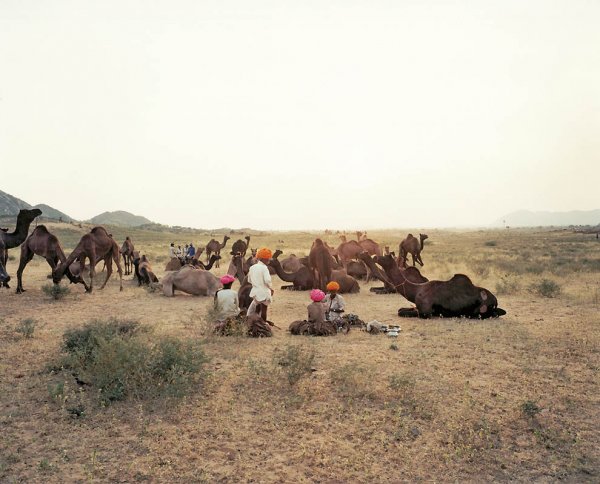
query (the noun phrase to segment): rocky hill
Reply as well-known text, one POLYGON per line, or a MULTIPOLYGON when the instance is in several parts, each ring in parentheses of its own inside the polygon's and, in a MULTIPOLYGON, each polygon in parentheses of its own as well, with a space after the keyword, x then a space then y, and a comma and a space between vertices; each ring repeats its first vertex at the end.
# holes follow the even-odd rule
POLYGON ((105 212, 92 218, 89 222, 96 225, 105 225, 128 226, 135 227, 152 223, 150 220, 142 216, 135 215, 125 211, 115 211, 113 212, 105 212))
POLYGON ((11 216, 16 216, 20 210, 25 208, 27 209, 31 208, 31 205, 11 195, 0 190, 0 217, 11 216))

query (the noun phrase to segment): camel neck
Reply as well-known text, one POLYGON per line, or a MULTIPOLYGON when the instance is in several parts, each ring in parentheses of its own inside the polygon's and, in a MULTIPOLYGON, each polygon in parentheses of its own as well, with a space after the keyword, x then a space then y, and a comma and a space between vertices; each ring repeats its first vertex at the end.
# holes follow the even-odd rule
MULTIPOLYGON (((287 272, 283 270, 283 268, 280 263, 277 259, 272 259, 271 264, 279 278, 286 282, 294 282, 294 279, 292 275, 294 273, 287 273, 287 272)), ((261 263, 263 262, 258 262, 261 263)))

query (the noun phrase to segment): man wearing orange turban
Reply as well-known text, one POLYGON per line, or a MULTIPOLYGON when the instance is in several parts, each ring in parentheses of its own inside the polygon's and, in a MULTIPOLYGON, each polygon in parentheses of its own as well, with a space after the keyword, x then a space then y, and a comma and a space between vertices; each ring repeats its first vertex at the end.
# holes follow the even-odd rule
POLYGON ((272 256, 272 252, 267 248, 262 248, 257 251, 257 256, 258 262, 250 267, 248 274, 248 280, 252 286, 250 295, 253 299, 246 314, 249 315, 260 312, 261 317, 266 323, 268 306, 272 301, 273 292, 271 276, 267 266, 272 256))
POLYGON ((323 300, 323 305, 325 306, 326 316, 327 320, 338 324, 341 320, 342 313, 345 311, 345 302, 341 295, 337 294, 340 289, 339 283, 332 281, 327 284, 326 288, 328 292, 327 296, 323 300))

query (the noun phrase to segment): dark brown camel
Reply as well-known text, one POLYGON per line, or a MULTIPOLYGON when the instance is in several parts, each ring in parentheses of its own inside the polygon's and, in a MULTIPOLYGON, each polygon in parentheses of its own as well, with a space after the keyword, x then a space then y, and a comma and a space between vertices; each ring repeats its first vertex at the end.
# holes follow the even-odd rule
POLYGON ((41 209, 21 209, 17 216, 16 228, 12 233, 4 230, 0 230, 0 282, 3 287, 9 288, 8 284, 10 277, 6 270, 6 266, 8 258, 8 249, 17 247, 23 243, 27 237, 30 225, 35 218, 42 214, 41 209))
POLYGON ((289 285, 280 286, 282 290, 309 290, 313 288, 313 281, 314 281, 312 272, 308 267, 301 265, 297 271, 289 272, 284 271, 281 264, 277 258, 282 254, 281 250, 276 250, 273 255, 269 263, 269 265, 275 269, 275 272, 282 281, 293 283, 289 285))
MULTIPOLYGON (((205 250, 206 250, 207 263, 208 263, 212 254, 219 255, 221 250, 225 247, 227 242, 230 238, 229 236, 225 235, 222 243, 219 243, 216 239, 211 239, 206 246, 205 250)), ((220 267, 218 260, 216 267, 220 267)))
MULTIPOLYGON (((50 233, 44 225, 38 225, 21 246, 21 252, 19 266, 17 273, 17 280, 18 280, 16 292, 18 294, 25 292, 22 281, 22 276, 25 268, 35 255, 41 256, 47 261, 53 272, 59 262, 65 262, 67 258, 56 236, 50 233)), ((65 272, 71 283, 83 283, 84 280, 71 273, 70 269, 65 272)))
MULTIPOLYGON (((405 268, 400 268, 400 270, 405 277, 411 282, 420 284, 429 281, 429 279, 423 276, 420 272, 418 268, 412 266, 405 268)), ((383 277, 380 270, 379 274, 374 272, 373 276, 380 280, 384 283, 384 287, 374 287, 370 288, 370 291, 379 294, 385 294, 396 293, 395 287, 389 283, 387 276, 383 277)), ((389 254, 394 260, 396 259, 394 251, 389 254)))
POLYGON ((90 284, 88 288, 86 284, 86 292, 91 293, 93 290, 93 282, 95 274, 95 266, 100 260, 104 260, 107 270, 106 278, 100 289, 104 288, 112 273, 112 260, 116 263, 117 268, 120 280, 120 290, 123 291, 122 276, 122 271, 119 254, 119 248, 117 244, 103 227, 94 227, 91 232, 83 236, 78 244, 65 262, 58 265, 53 272, 53 280, 55 284, 59 284, 69 265, 77 259, 79 260, 82 274, 85 266, 85 258, 89 259, 90 279, 90 284))
POLYGON ((243 238, 245 238, 246 242, 240 239, 233 243, 232 248, 230 255, 233 255, 239 253, 244 258, 246 254, 248 249, 251 236, 247 236, 243 238))
POLYGON ((313 242, 309 255, 308 260, 309 269, 312 271, 313 277, 313 288, 317 288, 322 290, 326 290, 326 286, 329 281, 331 281, 332 269, 332 256, 322 240, 318 238, 313 242))
POLYGON ((287 272, 294 272, 298 270, 299 270, 302 265, 301 261, 300 260, 295 254, 291 254, 291 255, 281 261, 281 265, 283 269, 287 272))
POLYGON ((133 263, 135 270, 135 274, 138 280, 138 286, 149 285, 153 282, 159 282, 157 276, 153 273, 152 268, 145 254, 140 257, 133 259, 133 263))
POLYGON ((188 265, 204 270, 209 271, 216 265, 222 256, 213 254, 210 258, 207 264, 205 264, 197 258, 193 258, 190 264, 183 263, 182 260, 176 257, 172 258, 167 264, 165 268, 165 272, 170 271, 176 271, 180 270, 183 266, 188 265))
POLYGON ((238 300, 239 306, 241 311, 247 310, 252 302, 252 298, 250 297, 250 293, 252 286, 248 281, 247 277, 243 269, 243 259, 241 254, 234 254, 232 261, 233 261, 236 270, 235 275, 240 283, 240 287, 238 290, 238 300))
POLYGON ((399 261, 405 268, 407 265, 407 261, 408 253, 410 253, 412 257, 413 265, 414 267, 416 262, 423 266, 425 266, 421 258, 421 252, 424 247, 424 240, 428 238, 428 234, 420 234, 420 240, 416 239, 412 234, 408 234, 405 240, 402 241, 399 246, 399 261))
POLYGON ((380 272, 375 263, 379 264, 384 270, 389 283, 395 287, 397 292, 416 305, 416 308, 400 308, 397 314, 402 317, 412 317, 429 318, 433 316, 478 318, 483 319, 502 316, 507 312, 498 307, 497 299, 489 290, 474 285, 466 275, 456 273, 449 281, 430 281, 420 284, 416 284, 409 281, 398 267, 392 256, 377 257, 372 258, 364 252, 360 258, 370 267, 373 272, 380 272))
POLYGON ((124 275, 130 275, 132 271, 133 256, 134 250, 134 245, 131 240, 129 236, 127 236, 121 247, 120 252, 123 258, 125 273, 124 275))

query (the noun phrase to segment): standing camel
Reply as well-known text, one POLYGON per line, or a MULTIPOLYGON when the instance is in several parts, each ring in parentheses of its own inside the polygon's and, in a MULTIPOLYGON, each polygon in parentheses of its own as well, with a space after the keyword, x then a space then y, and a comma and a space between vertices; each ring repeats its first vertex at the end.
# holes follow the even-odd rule
MULTIPOLYGON (((38 225, 21 246, 21 252, 19 266, 17 273, 17 280, 18 280, 16 292, 18 294, 25 292, 22 281, 22 276, 25 268, 35 255, 41 256, 47 261, 53 272, 59 262, 64 263, 67 259, 57 237, 50 233, 45 225, 38 225)), ((83 279, 74 275, 68 267, 66 274, 71 283, 83 282, 83 279)))
POLYGON ((124 275, 130 275, 132 271, 133 256, 134 250, 134 245, 131 240, 129 236, 127 236, 121 247, 120 252, 123 258, 125 273, 124 275))
POLYGON ((332 280, 332 256, 322 240, 318 238, 316 238, 311 248, 308 259, 309 267, 313 273, 313 288, 325 291, 327 283, 332 280))
POLYGON ((120 291, 123 291, 122 276, 122 271, 119 253, 119 248, 116 243, 103 227, 94 227, 91 232, 83 236, 78 244, 65 262, 60 264, 52 273, 54 283, 58 285, 68 267, 77 259, 80 260, 81 274, 85 266, 85 258, 89 259, 90 281, 89 287, 84 283, 86 288, 86 292, 91 293, 93 289, 93 282, 95 274, 95 266, 100 260, 104 260, 107 270, 106 278, 100 289, 104 288, 112 273, 112 260, 116 263, 120 279, 120 291))
POLYGON ((3 286, 9 288, 8 284, 10 277, 6 271, 6 265, 8 257, 8 249, 14 248, 22 244, 27 237, 30 225, 35 218, 42 214, 41 209, 21 209, 17 217, 17 221, 15 231, 9 233, 8 231, 0 230, 0 282, 3 286))
POLYGON ((245 242, 240 239, 233 243, 231 253, 230 251, 231 256, 239 253, 243 258, 246 255, 249 244, 251 237, 252 236, 246 236, 243 238, 247 241, 245 242))
MULTIPOLYGON (((225 247, 227 242, 230 238, 229 236, 225 235, 223 239, 223 243, 219 243, 217 240, 213 239, 210 240, 205 249, 207 258, 207 264, 210 260, 211 254, 220 255, 220 251, 225 247)), ((217 268, 220 267, 219 261, 217 261, 216 266, 217 268)))
POLYGON ((416 262, 423 266, 424 264, 421 258, 421 252, 424 247, 424 240, 428 238, 428 234, 420 234, 420 242, 412 234, 408 234, 405 240, 401 241, 399 248, 399 252, 400 256, 398 261, 405 267, 407 266, 407 257, 409 252, 411 254, 414 267, 416 262))

